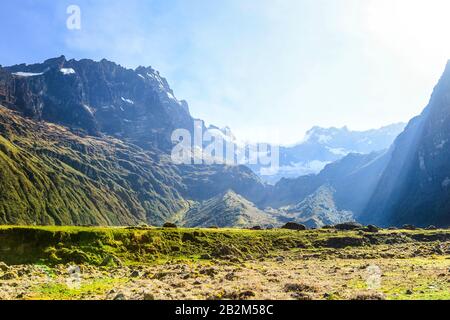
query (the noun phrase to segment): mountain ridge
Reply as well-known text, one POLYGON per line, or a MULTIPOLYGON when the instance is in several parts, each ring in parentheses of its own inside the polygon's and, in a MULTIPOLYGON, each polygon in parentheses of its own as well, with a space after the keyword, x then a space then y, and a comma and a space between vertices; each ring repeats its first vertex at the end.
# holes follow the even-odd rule
MULTIPOLYGON (((283 178, 273 186, 265 183, 254 173, 255 169, 240 165, 214 164, 174 164, 170 158, 172 129, 193 130, 194 118, 190 115, 187 103, 177 99, 166 80, 150 67, 141 67, 131 70, 106 60, 96 62, 86 59, 78 61, 60 57, 47 60, 43 64, 23 65, 0 68, 0 105, 0 130, 1 192, 0 223, 52 224, 134 225, 144 223, 159 225, 183 216, 190 218, 184 224, 194 226, 196 220, 201 226, 200 216, 207 222, 217 221, 219 212, 230 212, 229 221, 246 221, 246 223, 230 222, 248 226, 258 222, 265 226, 296 219, 315 226, 351 219, 383 225, 418 224, 450 225, 448 213, 450 209, 450 168, 447 163, 450 156, 450 62, 423 113, 411 120, 389 149, 367 153, 348 153, 350 145, 361 142, 361 148, 370 148, 367 139, 368 132, 386 144, 386 136, 394 136, 403 123, 358 133, 349 140, 348 134, 356 134, 347 129, 313 127, 304 143, 295 147, 301 151, 310 150, 309 154, 337 156, 319 172, 294 178, 283 178)), ((229 129, 210 126, 208 130, 214 130, 233 143, 237 141, 229 129)), ((283 163, 296 164, 282 153, 283 163)))
POLYGON ((107 134, 145 148, 158 148, 169 152, 172 146, 170 139, 173 129, 184 128, 192 132, 194 119, 190 115, 187 103, 176 99, 165 78, 161 77, 159 73, 150 67, 139 67, 134 70, 125 68, 115 63, 104 59, 98 62, 89 59, 75 60, 67 60, 63 57, 49 59, 42 63, 29 65, 23 64, 2 68, 9 73, 9 77, 3 73, 3 81, 14 91, 15 101, 7 105, 36 120, 43 120, 82 130, 91 135, 107 134))
MULTIPOLYGON (((279 146, 280 160, 280 167, 278 172, 272 175, 264 174, 260 174, 263 180, 274 184, 283 178, 295 178, 304 175, 313 174, 317 174, 324 169, 326 165, 339 160, 352 153, 369 154, 373 152, 378 152, 389 148, 395 139, 403 130, 406 124, 399 122, 378 128, 361 131, 350 130, 346 127, 340 128, 324 128, 316 126, 307 131, 304 139, 299 143, 289 146, 279 146)), ((257 174, 262 167, 257 166, 251 166, 257 174)))

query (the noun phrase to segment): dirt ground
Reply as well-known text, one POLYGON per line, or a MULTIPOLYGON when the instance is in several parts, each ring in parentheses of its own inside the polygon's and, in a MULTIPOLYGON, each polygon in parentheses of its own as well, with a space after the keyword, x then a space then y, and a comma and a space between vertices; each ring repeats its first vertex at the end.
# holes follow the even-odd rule
POLYGON ((301 250, 281 252, 272 256, 240 261, 214 260, 187 260, 169 261, 160 264, 124 266, 111 268, 90 266, 62 265, 51 267, 39 265, 26 265, 10 266, 0 263, 0 299, 81 299, 85 300, 122 299, 144 300, 161 299, 267 299, 271 300, 284 299, 308 300, 313 299, 450 299, 450 254, 419 254, 415 256, 398 257, 391 252, 406 252, 418 249, 409 247, 384 249, 387 257, 365 258, 367 252, 355 250, 334 250, 327 252, 305 252, 301 250))

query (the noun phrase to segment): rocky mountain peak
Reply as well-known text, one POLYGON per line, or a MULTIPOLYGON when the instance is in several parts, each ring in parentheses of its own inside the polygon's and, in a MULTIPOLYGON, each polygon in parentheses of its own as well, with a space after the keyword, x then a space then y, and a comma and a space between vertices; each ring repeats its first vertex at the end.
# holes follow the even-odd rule
POLYGON ((170 138, 173 129, 184 128, 192 131, 193 123, 187 103, 176 98, 166 79, 150 67, 139 67, 134 70, 125 68, 113 62, 104 59, 99 62, 87 59, 67 61, 65 56, 46 60, 42 63, 28 65, 22 64, 4 68, 3 80, 0 84, 0 92, 13 91, 15 96, 14 109, 29 117, 64 125, 76 130, 81 130, 91 135, 111 135, 145 148, 156 147, 163 150, 170 150, 172 145, 170 138))

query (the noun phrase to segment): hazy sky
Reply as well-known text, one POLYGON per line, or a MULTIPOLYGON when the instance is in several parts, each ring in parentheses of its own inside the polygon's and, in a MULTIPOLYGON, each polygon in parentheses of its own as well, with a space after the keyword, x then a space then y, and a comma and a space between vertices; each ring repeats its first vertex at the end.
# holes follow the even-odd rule
POLYGON ((22 62, 38 62, 47 58, 64 54, 69 58, 110 59, 125 66, 152 65, 167 78, 178 98, 188 100, 193 116, 220 126, 229 125, 237 136, 244 139, 273 141, 278 140, 289 143, 301 140, 306 130, 315 125, 326 126, 347 126, 352 129, 368 129, 400 121, 407 121, 423 109, 450 56, 450 1, 446 0, 212 0, 91 0, 23 0, 19 1, 4 1, 0 15, 0 35, 3 44, 0 53, 0 64, 7 65, 22 62), (71 3, 81 7, 81 30, 67 30, 66 25, 66 9, 71 3))

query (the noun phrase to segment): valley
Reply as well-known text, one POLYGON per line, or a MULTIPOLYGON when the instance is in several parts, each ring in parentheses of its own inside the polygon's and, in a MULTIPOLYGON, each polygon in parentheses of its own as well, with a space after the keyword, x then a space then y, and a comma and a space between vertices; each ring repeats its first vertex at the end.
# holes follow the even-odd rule
MULTIPOLYGON (((161 313, 170 319, 248 316, 287 319, 304 314, 309 303, 286 303, 278 300, 450 300, 450 48, 448 44, 450 1, 327 1, 285 0, 282 4, 274 1, 80 1, 69 5, 63 1, 39 1, 3 2, 0 32, 7 48, 0 51, 0 304, 5 300, 158 301, 153 303, 137 303, 148 317, 161 313), (210 300, 226 300, 217 304, 226 308, 226 315, 211 309, 210 300), (268 302, 275 313, 262 312, 268 302), (197 306, 186 300, 200 300, 197 306)), ((99 313, 121 311, 127 315, 138 310, 109 304, 99 313)), ((337 308, 325 308, 335 316, 337 308)), ((385 311, 374 304, 375 312, 385 311)), ((323 312, 312 304, 313 312, 323 312)))
POLYGON ((145 224, 160 226, 169 221, 188 227, 254 227, 279 227, 289 221, 301 223, 310 228, 350 221, 355 221, 387 227, 408 224, 424 227, 431 225, 448 228, 448 178, 446 160, 448 156, 448 93, 450 89, 450 67, 446 68, 424 112, 405 125, 400 123, 365 131, 352 131, 345 127, 340 129, 313 127, 303 141, 291 147, 280 147, 278 166, 279 172, 270 177, 262 175, 263 166, 222 163, 204 163, 202 150, 209 145, 200 145, 200 155, 193 153, 195 160, 190 164, 181 164, 172 160, 171 149, 179 143, 170 135, 179 131, 194 137, 197 130, 208 135, 221 137, 236 150, 235 158, 249 150, 239 149, 240 143, 228 128, 221 129, 192 117, 186 101, 177 99, 167 80, 151 67, 125 68, 104 58, 100 61, 67 59, 62 56, 34 64, 22 64, 0 68, 0 201, 0 223, 34 225, 98 225, 121 226, 145 224), (303 171, 304 166, 316 169, 303 171))

